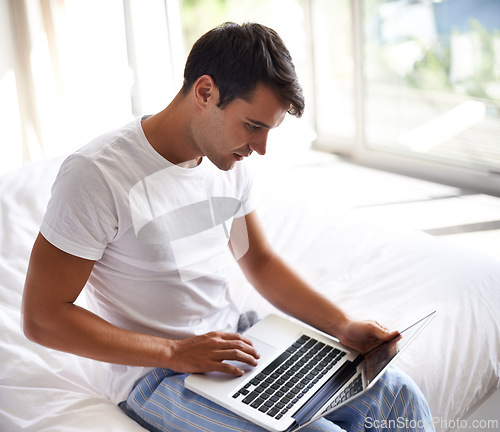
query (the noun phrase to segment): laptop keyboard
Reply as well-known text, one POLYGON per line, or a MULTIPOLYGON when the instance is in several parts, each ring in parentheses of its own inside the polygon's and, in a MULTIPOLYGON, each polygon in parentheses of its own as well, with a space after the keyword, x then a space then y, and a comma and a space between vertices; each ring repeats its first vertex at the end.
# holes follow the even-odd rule
POLYGON ((322 377, 328 373, 346 353, 336 348, 332 347, 306 335, 302 335, 285 351, 258 374, 236 392, 232 397, 240 400, 251 407, 264 413, 274 418, 279 419, 297 404, 322 377))
POLYGON ((362 379, 361 374, 358 374, 354 380, 347 386, 343 389, 333 401, 325 410, 326 411, 331 409, 344 402, 353 396, 357 394, 363 390, 362 379))

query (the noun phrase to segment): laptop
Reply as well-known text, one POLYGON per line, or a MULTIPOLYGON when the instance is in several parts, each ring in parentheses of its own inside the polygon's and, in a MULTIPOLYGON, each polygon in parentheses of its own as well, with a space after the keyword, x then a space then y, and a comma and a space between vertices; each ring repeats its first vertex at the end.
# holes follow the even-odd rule
POLYGON ((434 317, 436 312, 432 312, 406 328, 395 338, 379 345, 363 355, 341 344, 334 338, 306 325, 276 314, 270 314, 245 332, 261 355, 258 366, 253 367, 240 362, 227 361, 246 371, 244 375, 236 378, 227 374, 216 372, 189 375, 185 381, 186 387, 191 390, 270 431, 296 431, 344 405, 370 388, 398 356, 415 338, 434 317))

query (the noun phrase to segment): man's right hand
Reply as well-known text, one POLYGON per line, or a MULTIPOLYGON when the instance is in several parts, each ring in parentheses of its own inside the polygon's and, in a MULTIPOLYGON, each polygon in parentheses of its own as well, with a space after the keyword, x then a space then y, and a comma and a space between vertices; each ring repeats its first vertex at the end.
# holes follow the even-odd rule
POLYGON ((260 355, 253 346, 252 341, 243 335, 237 333, 211 332, 206 334, 192 337, 182 340, 169 340, 168 367, 176 372, 191 373, 199 373, 216 371, 230 374, 236 376, 244 375, 244 371, 233 365, 223 362, 229 360, 242 362, 252 366, 256 366, 260 355))

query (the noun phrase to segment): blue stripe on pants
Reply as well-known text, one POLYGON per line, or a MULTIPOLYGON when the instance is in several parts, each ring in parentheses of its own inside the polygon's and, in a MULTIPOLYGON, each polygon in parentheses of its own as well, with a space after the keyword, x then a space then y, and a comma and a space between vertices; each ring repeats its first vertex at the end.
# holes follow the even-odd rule
MULTIPOLYGON (((238 431, 265 432, 262 428, 244 419, 224 408, 185 388, 184 381, 186 374, 178 374, 166 369, 156 369, 146 376, 133 390, 126 401, 119 405, 130 417, 147 429, 154 432, 233 432, 238 431)), ((396 368, 390 368, 368 392, 324 418, 320 419, 302 430, 306 432, 322 431, 327 432, 342 431, 355 432, 359 431, 380 432, 384 431, 427 432, 434 431, 431 415, 424 397, 418 388, 409 377, 396 368)))

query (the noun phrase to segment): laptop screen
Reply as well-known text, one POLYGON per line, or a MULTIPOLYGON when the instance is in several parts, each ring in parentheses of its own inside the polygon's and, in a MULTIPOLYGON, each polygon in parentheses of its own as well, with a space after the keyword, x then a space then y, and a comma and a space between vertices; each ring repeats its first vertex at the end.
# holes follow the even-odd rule
POLYGON ((364 369, 367 387, 377 378, 379 374, 383 372, 392 359, 408 345, 418 334, 433 316, 434 312, 413 324, 404 330, 395 338, 381 344, 364 354, 364 369))

